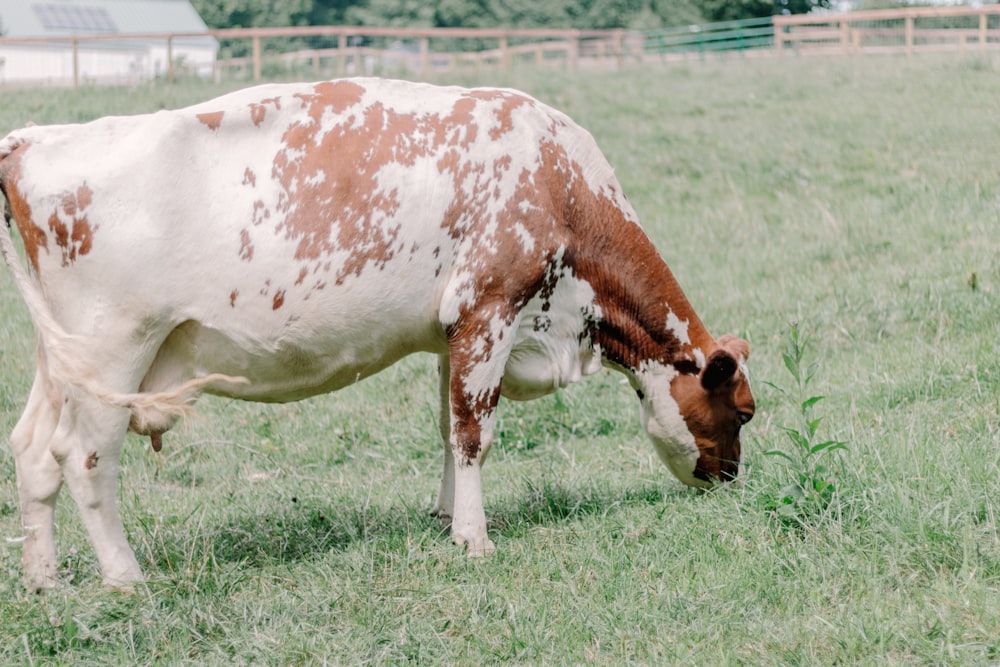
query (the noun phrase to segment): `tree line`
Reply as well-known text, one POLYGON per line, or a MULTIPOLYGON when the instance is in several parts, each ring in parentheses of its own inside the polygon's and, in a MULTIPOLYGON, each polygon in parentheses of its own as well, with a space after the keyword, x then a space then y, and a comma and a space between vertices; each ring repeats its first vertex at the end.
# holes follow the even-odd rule
POLYGON ((321 25, 393 26, 406 27, 507 27, 511 28, 644 29, 752 18, 781 14, 804 13, 818 7, 829 8, 830 0, 454 0, 193 0, 192 4, 210 28, 321 25))

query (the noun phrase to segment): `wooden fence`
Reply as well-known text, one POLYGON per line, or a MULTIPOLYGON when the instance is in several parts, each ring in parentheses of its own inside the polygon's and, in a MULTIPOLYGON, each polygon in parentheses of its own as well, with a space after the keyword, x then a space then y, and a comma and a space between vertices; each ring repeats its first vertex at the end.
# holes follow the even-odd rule
POLYGON ((279 67, 300 66, 305 63, 316 71, 338 74, 375 74, 394 67, 419 73, 464 64, 508 68, 517 60, 528 60, 537 64, 553 60, 573 70, 583 61, 617 67, 628 50, 626 30, 473 29, 453 28, 423 29, 350 26, 303 26, 301 27, 228 29, 194 33, 162 33, 79 35, 60 37, 0 37, 0 47, 55 44, 71 47, 72 56, 72 82, 75 87, 85 78, 80 66, 80 50, 98 48, 101 43, 158 42, 166 45, 166 78, 173 82, 180 64, 175 57, 175 44, 182 40, 211 37, 226 43, 249 41, 249 56, 232 58, 222 54, 215 64, 215 77, 220 78, 234 73, 256 80, 262 79, 265 63, 277 63, 279 67), (310 39, 336 43, 334 47, 286 50, 273 48, 283 40, 291 45, 310 39), (461 50, 448 45, 475 42, 477 48, 461 50), (444 49, 432 48, 439 44, 445 45, 444 49), (272 47, 265 50, 265 42, 272 47))
POLYGON ((773 17, 775 50, 779 53, 903 53, 911 55, 916 52, 1000 49, 1000 4, 979 6, 918 7, 838 13, 814 14, 773 17))
POLYGON ((798 15, 645 31, 589 30, 425 28, 386 28, 355 26, 317 26, 215 30, 196 33, 117 34, 24 38, 0 37, 0 47, 55 44, 72 51, 72 84, 93 80, 80 64, 80 50, 95 51, 102 42, 122 44, 137 40, 165 47, 166 70, 158 74, 172 82, 184 66, 176 46, 192 39, 215 38, 225 46, 208 72, 218 79, 234 77, 259 80, 266 74, 293 70, 318 76, 354 74, 405 74, 467 66, 509 68, 515 64, 552 65, 572 69, 583 67, 617 68, 629 63, 666 62, 731 54, 837 53, 841 54, 887 52, 908 54, 933 50, 1000 49, 1000 4, 977 7, 928 7, 798 15))

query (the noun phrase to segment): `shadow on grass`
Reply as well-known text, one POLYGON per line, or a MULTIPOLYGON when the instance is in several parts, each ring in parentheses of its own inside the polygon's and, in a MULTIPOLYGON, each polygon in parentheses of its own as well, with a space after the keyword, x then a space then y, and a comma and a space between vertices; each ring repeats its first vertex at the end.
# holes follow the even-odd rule
MULTIPOLYGON (((325 499, 319 503, 294 499, 264 511, 250 512, 219 526, 210 537, 214 556, 219 561, 241 563, 252 566, 301 561, 333 551, 342 551, 359 542, 367 542, 381 550, 404 550, 415 541, 432 540, 448 541, 448 527, 428 513, 428 508, 398 505, 351 507, 353 501, 345 498, 340 502, 325 499)), ((529 482, 521 492, 487 508, 488 527, 492 534, 512 538, 519 537, 532 527, 557 524, 599 514, 612 514, 630 506, 657 505, 678 491, 666 491, 651 485, 627 489, 568 486, 548 481, 540 483, 529 482)))

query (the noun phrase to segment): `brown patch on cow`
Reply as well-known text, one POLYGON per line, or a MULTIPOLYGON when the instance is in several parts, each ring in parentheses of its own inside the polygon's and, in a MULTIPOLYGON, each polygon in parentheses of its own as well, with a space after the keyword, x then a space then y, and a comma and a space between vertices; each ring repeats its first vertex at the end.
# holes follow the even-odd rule
POLYGON ((235 304, 238 297, 239 293, 238 289, 233 289, 230 294, 229 298, 231 307, 235 307, 235 304))
POLYGON ((502 301, 491 305, 482 303, 466 311, 466 315, 448 330, 451 375, 450 380, 450 401, 452 412, 451 437, 461 452, 463 461, 468 465, 478 458, 483 448, 482 424, 495 410, 499 400, 501 387, 499 383, 492 387, 470 386, 469 379, 474 376, 473 369, 491 363, 505 363, 505 361, 493 359, 493 350, 503 337, 502 329, 495 338, 493 321, 499 317, 508 327, 512 324, 518 309, 502 301))
POLYGON ((277 291, 273 297, 273 301, 272 310, 276 310, 280 308, 283 304, 285 299, 286 291, 282 289, 277 291))
POLYGON ((26 151, 30 148, 30 144, 24 143, 16 148, 0 162, 0 183, 23 242, 28 260, 35 272, 39 274, 39 252, 43 249, 48 250, 48 237, 45 231, 33 222, 31 207, 20 191, 21 167, 21 162, 26 151))
POLYGON ((98 228, 90 224, 85 211, 93 201, 93 193, 85 182, 74 192, 67 192, 62 195, 59 205, 50 216, 48 222, 49 229, 54 233, 56 245, 62 250, 62 266, 67 266, 76 261, 78 257, 89 253, 92 247, 94 231, 98 228))
POLYGON ((255 126, 259 127, 263 122, 267 113, 267 105, 273 106, 276 110, 280 110, 281 106, 279 97, 263 99, 259 102, 250 103, 250 114, 251 120, 255 126))
POLYGON ((360 103, 366 89, 359 84, 351 81, 342 80, 338 81, 321 82, 314 86, 314 93, 310 95, 302 94, 296 95, 302 103, 303 108, 309 109, 309 114, 313 121, 317 122, 321 120, 325 108, 329 108, 334 114, 339 114, 360 103), (322 105, 316 106, 317 97, 323 101, 322 105))
MULTIPOLYGON (((540 143, 540 167, 528 178, 522 176, 512 203, 527 200, 533 209, 555 213, 572 232, 567 238, 571 244, 566 251, 567 263, 577 277, 588 282, 595 289, 595 300, 603 315, 593 334, 606 359, 626 368, 637 369, 643 361, 676 362, 694 347, 705 349, 714 343, 697 316, 668 267, 640 226, 631 221, 618 203, 611 198, 617 192, 612 188, 595 193, 586 181, 582 166, 569 158, 564 147, 551 139, 540 143), (670 312, 688 323, 691 346, 685 347, 665 325, 670 312)), ((509 210, 505 213, 513 218, 518 212, 509 210)))
POLYGON ((256 176, 252 170, 248 166, 245 170, 242 185, 249 185, 252 187, 256 187, 256 176))
MULTIPOLYGON (((338 285, 370 266, 380 269, 404 248, 398 244, 399 223, 389 224, 400 205, 398 189, 379 186, 379 171, 390 162, 411 167, 419 158, 442 153, 443 146, 452 146, 456 152, 466 150, 476 136, 477 128, 473 114, 478 100, 466 96, 457 100, 449 114, 400 114, 377 101, 358 109, 365 89, 355 83, 342 81, 317 84, 312 94, 297 95, 310 120, 292 124, 283 135, 284 148, 275 156, 271 175, 283 186, 273 211, 281 221, 275 231, 297 242, 294 258, 313 268, 323 265, 322 258, 341 248, 353 249, 333 278, 338 285), (327 112, 350 115, 349 119, 324 133, 320 121, 327 112)), ((255 209, 255 221, 262 216, 255 209)))
MULTIPOLYGON (((457 242, 469 230, 476 227, 476 219, 497 196, 489 177, 510 170, 512 156, 502 154, 489 164, 477 163, 468 150, 477 137, 476 106, 487 103, 497 116, 497 131, 503 134, 512 126, 511 112, 531 99, 505 92, 490 94, 475 92, 459 97, 445 114, 400 113, 377 101, 360 108, 365 88, 350 81, 317 83, 311 93, 295 95, 307 118, 289 125, 282 138, 283 147, 273 158, 271 174, 281 188, 273 206, 259 199, 253 203, 252 222, 255 228, 270 218, 276 219, 275 232, 296 243, 294 259, 302 263, 296 285, 304 284, 306 272, 331 272, 329 254, 350 247, 351 254, 334 270, 333 280, 337 285, 369 268, 380 269, 406 249, 399 240, 400 226, 394 219, 400 205, 400 191, 379 181, 379 172, 389 163, 412 167, 421 158, 437 156, 440 171, 451 175, 457 195, 463 200, 443 222, 444 227, 460 226, 451 233, 457 242), (321 122, 327 114, 347 116, 330 129, 324 129, 321 122), (464 194, 467 189, 476 190, 471 197, 464 194), (458 213, 464 206, 467 215, 458 213)), ((253 237, 241 237, 241 257, 253 237)), ((257 182, 244 172, 244 184, 252 186, 257 182)), ((320 289, 327 283, 321 280, 309 289, 320 289)))
POLYGON ((254 248, 249 231, 246 229, 242 229, 240 236, 241 240, 240 255, 241 259, 248 262, 252 260, 254 252, 254 248))
POLYGON ((223 111, 216 112, 212 112, 197 114, 196 118, 202 123, 207 126, 210 130, 214 131, 218 130, 222 123, 225 112, 223 111))
POLYGON ((253 226, 258 226, 270 217, 270 211, 263 200, 258 199, 254 202, 251 219, 253 226))
POLYGON ((99 457, 96 452, 92 452, 86 459, 84 465, 87 470, 91 470, 98 465, 99 457))
POLYGON ((535 106, 536 102, 531 98, 524 95, 511 93, 507 91, 492 90, 494 91, 471 91, 469 97, 490 102, 501 101, 500 107, 496 109, 495 114, 497 125, 490 130, 489 135, 491 139, 498 140, 505 134, 513 130, 514 126, 513 117, 513 112, 523 106, 535 106))

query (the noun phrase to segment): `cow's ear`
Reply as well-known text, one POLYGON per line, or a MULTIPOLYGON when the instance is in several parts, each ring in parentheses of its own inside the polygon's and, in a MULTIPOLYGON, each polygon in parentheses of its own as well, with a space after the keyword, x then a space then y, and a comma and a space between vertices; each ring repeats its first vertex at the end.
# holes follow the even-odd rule
POLYGON ((742 357, 743 360, 747 360, 750 355, 750 347, 748 342, 733 335, 727 334, 718 338, 717 343, 718 347, 727 349, 732 354, 737 357, 742 357))
POLYGON ((710 392, 718 388, 734 377, 738 367, 738 362, 735 356, 727 349, 720 347, 711 353, 700 376, 700 380, 704 389, 710 392))

